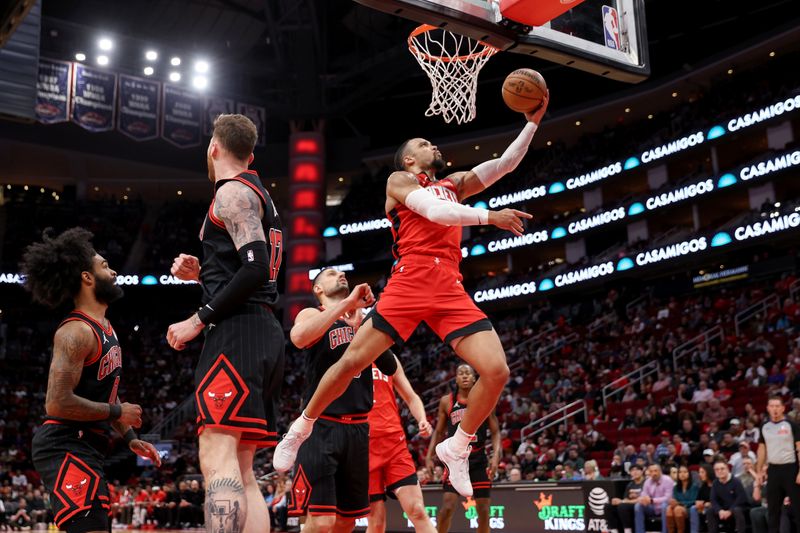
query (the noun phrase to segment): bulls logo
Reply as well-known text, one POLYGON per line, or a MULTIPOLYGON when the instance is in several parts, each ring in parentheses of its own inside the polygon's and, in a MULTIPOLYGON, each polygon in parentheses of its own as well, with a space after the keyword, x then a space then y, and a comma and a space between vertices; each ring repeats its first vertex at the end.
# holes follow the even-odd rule
POLYGON ((82 460, 71 453, 67 453, 60 467, 53 492, 61 505, 54 518, 57 523, 79 510, 91 507, 97 495, 100 484, 100 476, 82 460))
POLYGON ((88 482, 88 478, 83 478, 77 483, 65 483, 64 488, 72 492, 74 497, 78 497, 86 490, 88 482))
POLYGON ((207 395, 213 400, 214 404, 217 409, 221 409, 226 401, 233 396, 233 392, 229 391, 224 393, 216 393, 208 390, 207 395))
POLYGON ((303 514, 308 506, 312 491, 312 487, 303 469, 302 465, 299 465, 295 474, 290 495, 289 510, 290 514, 295 515, 303 514))

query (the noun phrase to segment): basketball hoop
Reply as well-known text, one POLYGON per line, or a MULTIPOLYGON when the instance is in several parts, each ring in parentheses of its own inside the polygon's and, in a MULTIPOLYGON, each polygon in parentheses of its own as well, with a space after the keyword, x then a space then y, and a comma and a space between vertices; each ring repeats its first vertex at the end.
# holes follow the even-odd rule
POLYGON ((441 115, 448 124, 454 119, 460 124, 473 120, 476 115, 476 103, 477 81, 480 70, 499 49, 482 41, 460 35, 429 25, 421 25, 412 31, 408 39, 409 49, 430 79, 432 86, 432 95, 431 102, 425 113, 426 116, 441 115))

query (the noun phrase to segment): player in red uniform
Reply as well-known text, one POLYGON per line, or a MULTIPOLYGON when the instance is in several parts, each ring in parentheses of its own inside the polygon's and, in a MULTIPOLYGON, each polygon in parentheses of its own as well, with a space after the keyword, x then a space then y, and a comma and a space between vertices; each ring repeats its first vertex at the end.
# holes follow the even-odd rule
POLYGON ((455 434, 436 446, 437 455, 447 467, 451 484, 463 497, 473 494, 469 476, 469 444, 476 431, 493 410, 507 381, 509 373, 504 351, 498 336, 484 313, 478 309, 461 284, 462 277, 459 271, 461 226, 490 224, 522 236, 524 219, 533 218, 528 214, 512 209, 493 211, 466 206, 459 203, 484 190, 516 167, 524 156, 548 104, 549 95, 545 95, 541 108, 526 115, 528 124, 500 157, 481 163, 470 171, 454 173, 441 180, 435 174, 447 166, 436 146, 422 138, 409 139, 399 148, 395 157, 396 170, 387 181, 385 211, 392 222, 393 252, 397 259, 388 283, 376 305, 340 360, 329 368, 302 414, 293 424, 275 451, 273 464, 277 471, 288 471, 294 462, 300 445, 311 433, 314 422, 328 404, 344 392, 348 382, 347 378, 363 370, 395 342, 404 342, 422 320, 481 376, 469 394, 469 405, 455 434))
POLYGON ((421 437, 431 436, 431 426, 427 419, 423 403, 411 386, 398 359, 396 373, 392 376, 386 376, 373 364, 372 368, 373 376, 374 403, 369 415, 370 436, 369 481, 370 511, 367 533, 384 533, 386 528, 385 494, 393 492, 417 533, 435 533, 436 529, 426 513, 422 493, 416 473, 416 466, 409 452, 394 393, 395 389, 408 406, 412 416, 416 419, 421 437))

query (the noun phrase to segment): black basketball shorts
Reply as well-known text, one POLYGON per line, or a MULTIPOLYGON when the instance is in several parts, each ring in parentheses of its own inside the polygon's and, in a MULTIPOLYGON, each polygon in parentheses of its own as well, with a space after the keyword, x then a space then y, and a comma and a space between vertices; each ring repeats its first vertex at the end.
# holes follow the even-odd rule
POLYGON ((103 467, 108 447, 108 436, 91 430, 52 421, 43 425, 34 436, 32 444, 32 455, 34 466, 51 496, 50 500, 56 525, 60 529, 69 533, 81 533, 89 531, 108 530, 109 491, 103 467))
MULTIPOLYGON (((488 476, 488 461, 486 457, 485 451, 481 449, 475 452, 470 456, 469 463, 469 472, 473 490, 473 498, 489 498, 491 490, 492 483, 488 476)), ((447 478, 443 480, 443 486, 444 492, 457 493, 447 478)))
POLYGON ((270 309, 260 305, 246 304, 240 312, 207 329, 203 347, 195 374, 195 395, 198 414, 198 435, 206 428, 221 428, 241 433, 241 442, 259 447, 276 446, 277 435, 275 426, 283 377, 285 340, 282 328, 270 309))
POLYGON ((368 423, 347 423, 318 419, 314 426, 314 431, 299 449, 289 501, 289 514, 295 516, 307 513, 312 516, 325 515, 334 515, 346 518, 362 518, 370 513, 369 492, 369 432, 368 423))

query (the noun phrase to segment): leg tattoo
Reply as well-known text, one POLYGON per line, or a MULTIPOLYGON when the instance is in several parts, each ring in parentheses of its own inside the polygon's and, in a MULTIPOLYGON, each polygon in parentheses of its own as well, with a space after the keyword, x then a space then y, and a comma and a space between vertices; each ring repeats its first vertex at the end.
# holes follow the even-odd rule
POLYGON ((206 489, 206 503, 205 508, 206 530, 211 533, 241 533, 246 517, 246 496, 241 480, 231 477, 222 477, 211 480, 206 489))

